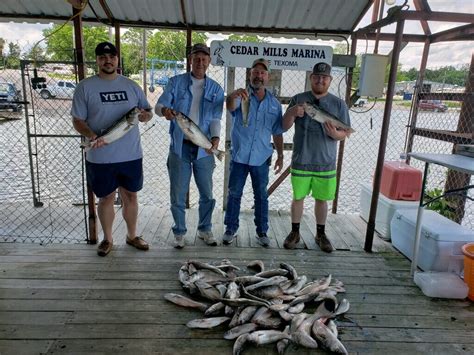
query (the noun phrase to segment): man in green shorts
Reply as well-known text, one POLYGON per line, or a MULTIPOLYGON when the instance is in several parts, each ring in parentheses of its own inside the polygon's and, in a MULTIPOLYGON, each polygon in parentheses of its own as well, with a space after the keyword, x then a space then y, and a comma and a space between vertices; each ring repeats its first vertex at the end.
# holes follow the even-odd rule
POLYGON ((291 208, 292 230, 285 240, 284 247, 288 249, 294 249, 300 239, 299 228, 304 206, 304 200, 307 195, 311 194, 315 200, 315 216, 317 225, 316 242, 322 250, 329 253, 333 248, 325 233, 325 226, 328 210, 327 201, 334 199, 336 188, 336 172, 337 142, 349 136, 350 132, 337 128, 329 122, 322 124, 315 120, 305 113, 303 106, 305 102, 318 107, 332 115, 348 126, 350 126, 350 120, 347 106, 340 98, 328 92, 332 80, 330 64, 320 62, 315 65, 310 78, 312 90, 298 94, 291 99, 287 110, 283 117, 283 129, 288 130, 294 123, 295 129, 291 173, 291 179, 293 191, 293 199, 291 208))

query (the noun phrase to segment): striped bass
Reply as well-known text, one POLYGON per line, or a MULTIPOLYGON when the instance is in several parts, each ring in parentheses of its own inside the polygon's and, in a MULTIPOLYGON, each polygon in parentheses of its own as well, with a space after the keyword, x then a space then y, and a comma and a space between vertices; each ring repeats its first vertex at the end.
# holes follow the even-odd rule
POLYGON ((86 138, 84 143, 81 144, 85 151, 87 152, 94 147, 94 143, 98 138, 102 138, 105 143, 109 144, 121 138, 131 131, 134 126, 138 125, 139 121, 138 117, 141 111, 136 107, 134 107, 115 123, 104 131, 94 140, 90 140, 86 138))
POLYGON ((354 129, 340 121, 338 118, 316 106, 306 102, 303 105, 303 106, 306 113, 310 118, 316 120, 322 124, 328 121, 333 125, 338 128, 349 132, 350 133, 354 133, 355 131, 354 129))
MULTIPOLYGON (((210 149, 212 146, 212 144, 205 134, 201 130, 198 125, 192 121, 189 117, 184 114, 178 111, 175 117, 178 125, 181 129, 186 137, 196 145, 204 149, 210 149)), ((215 149, 211 151, 221 162, 224 157, 226 152, 219 150, 215 149)))

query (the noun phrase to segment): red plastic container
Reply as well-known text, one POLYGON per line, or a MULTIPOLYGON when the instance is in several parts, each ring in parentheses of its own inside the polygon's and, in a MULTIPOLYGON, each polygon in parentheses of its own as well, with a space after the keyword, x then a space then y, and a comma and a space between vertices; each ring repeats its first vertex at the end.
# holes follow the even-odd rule
POLYGON ((405 163, 396 161, 385 161, 383 167, 380 190, 382 194, 390 199, 397 200, 404 200, 415 201, 420 199, 422 184, 422 172, 419 170, 405 163))

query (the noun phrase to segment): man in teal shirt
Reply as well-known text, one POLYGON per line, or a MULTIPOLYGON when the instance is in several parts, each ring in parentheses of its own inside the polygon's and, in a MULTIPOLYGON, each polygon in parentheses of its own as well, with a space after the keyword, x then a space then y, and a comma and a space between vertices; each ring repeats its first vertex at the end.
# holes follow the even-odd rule
POLYGON ((228 199, 224 222, 226 229, 223 239, 223 244, 230 244, 235 239, 239 224, 239 217, 241 198, 247 177, 250 173, 253 188, 255 207, 255 219, 257 239, 260 244, 266 247, 270 245, 270 241, 267 235, 268 227, 268 199, 267 190, 269 170, 273 148, 271 144, 272 135, 278 156, 275 165, 276 174, 281 171, 283 163, 282 111, 280 102, 265 88, 269 79, 269 62, 261 57, 253 62, 250 78, 250 90, 238 89, 229 95, 226 102, 227 108, 231 113, 233 118, 231 138, 232 145, 231 149, 232 159, 230 165, 230 173, 228 191, 228 199))

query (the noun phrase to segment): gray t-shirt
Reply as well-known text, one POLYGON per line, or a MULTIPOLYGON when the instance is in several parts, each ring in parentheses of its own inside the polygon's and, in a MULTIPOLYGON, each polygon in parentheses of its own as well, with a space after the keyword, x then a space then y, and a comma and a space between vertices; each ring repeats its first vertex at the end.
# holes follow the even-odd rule
MULTIPOLYGON (((77 86, 74 93, 71 113, 73 117, 85 121, 90 128, 98 135, 111 126, 130 110, 135 107, 146 109, 151 107, 147 101, 143 92, 139 86, 131 80, 125 77, 120 75, 113 80, 105 80, 96 75, 92 77, 82 80, 77 86)), ((134 160, 142 158, 142 150, 140 140, 139 127, 135 126, 124 136, 118 140, 100 148, 92 149, 86 154, 87 161, 94 163, 114 163, 134 160)))
MULTIPOLYGON (((328 171, 335 170, 336 166, 337 150, 337 141, 326 134, 323 125, 310 117, 306 114, 302 117, 297 117, 295 121, 295 132, 293 141, 292 168, 307 171, 328 171)), ((347 106, 343 100, 330 93, 318 100, 311 91, 308 91, 297 95, 292 98, 289 104, 288 109, 297 104, 301 104, 307 102, 315 105, 337 117, 342 122, 350 127, 350 119, 347 106)))

